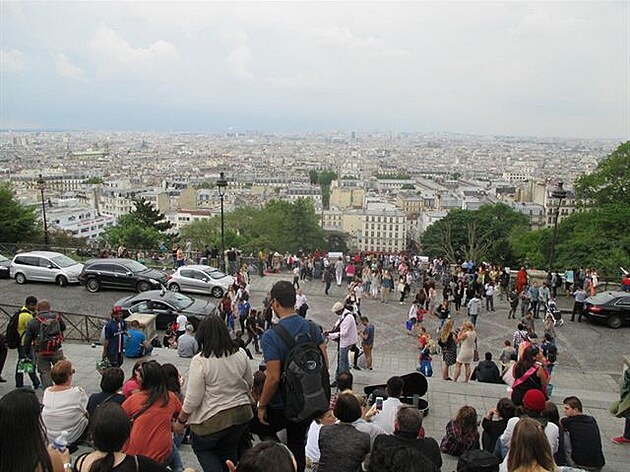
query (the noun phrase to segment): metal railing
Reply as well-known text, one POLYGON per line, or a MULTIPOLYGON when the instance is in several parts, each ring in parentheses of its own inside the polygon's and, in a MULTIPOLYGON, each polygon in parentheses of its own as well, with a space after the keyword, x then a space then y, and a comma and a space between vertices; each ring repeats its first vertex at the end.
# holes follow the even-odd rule
MULTIPOLYGON (((52 312, 59 314, 66 324, 66 330, 63 334, 64 340, 85 343, 91 343, 99 341, 104 323, 108 321, 110 317, 105 317, 101 315, 96 315, 84 314, 56 311, 52 312)), ((4 334, 7 325, 10 319, 21 307, 20 305, 4 304, 0 304, 0 332, 4 334)))

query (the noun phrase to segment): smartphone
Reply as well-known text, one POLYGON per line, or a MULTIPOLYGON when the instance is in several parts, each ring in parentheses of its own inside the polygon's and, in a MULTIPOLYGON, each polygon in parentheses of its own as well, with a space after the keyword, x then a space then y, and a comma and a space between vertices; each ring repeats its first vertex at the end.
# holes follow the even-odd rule
POLYGON ((381 411, 383 407, 383 397, 376 397, 375 403, 376 405, 376 410, 381 411))

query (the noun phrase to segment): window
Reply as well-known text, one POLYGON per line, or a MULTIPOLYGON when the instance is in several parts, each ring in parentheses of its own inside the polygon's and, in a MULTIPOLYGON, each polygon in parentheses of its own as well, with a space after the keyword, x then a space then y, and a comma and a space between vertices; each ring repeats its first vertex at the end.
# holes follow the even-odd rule
POLYGON ((39 264, 38 258, 33 256, 19 256, 15 258, 15 264, 18 264, 30 266, 38 266, 39 264))

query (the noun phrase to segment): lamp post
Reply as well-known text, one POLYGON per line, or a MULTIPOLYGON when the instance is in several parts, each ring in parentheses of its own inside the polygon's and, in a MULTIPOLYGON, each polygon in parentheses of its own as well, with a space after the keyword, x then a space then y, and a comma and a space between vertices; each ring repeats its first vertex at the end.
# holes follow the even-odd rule
POLYGON ((37 187, 40 191, 43 218, 44 232, 44 240, 45 246, 49 246, 49 236, 47 223, 46 212, 46 208, 44 195, 45 187, 45 182, 41 174, 39 174, 39 177, 36 182, 37 183, 37 187))
POLYGON ((553 199, 557 199, 558 201, 554 217, 554 225, 551 244, 549 262, 548 266, 550 271, 552 271, 554 262, 555 254, 555 248, 557 240, 558 223, 559 217, 560 208, 562 204, 562 200, 566 198, 567 194, 567 191, 563 189, 563 182, 558 180, 556 187, 552 190, 551 195, 553 199))
POLYGON ((221 227, 221 243, 220 266, 221 270, 225 273, 225 250, 224 217, 224 202, 225 190, 228 184, 228 183, 224 176, 224 172, 220 172, 220 176, 216 183, 218 190, 220 198, 220 205, 221 227))

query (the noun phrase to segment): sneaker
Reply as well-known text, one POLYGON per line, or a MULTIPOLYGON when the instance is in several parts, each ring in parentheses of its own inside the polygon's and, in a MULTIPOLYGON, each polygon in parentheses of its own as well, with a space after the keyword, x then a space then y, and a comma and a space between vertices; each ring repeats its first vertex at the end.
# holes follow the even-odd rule
POLYGON ((616 444, 630 444, 630 439, 626 438, 623 436, 618 436, 620 437, 611 438, 612 442, 616 444))

